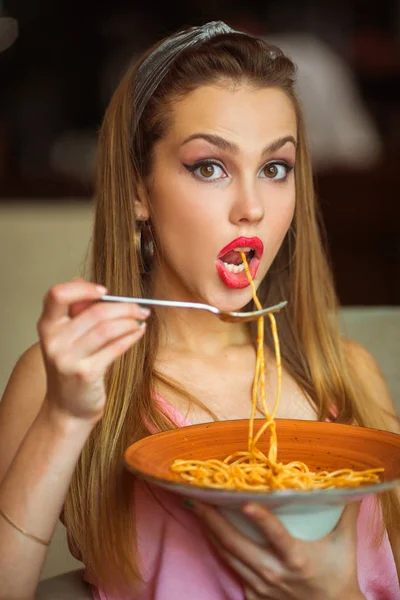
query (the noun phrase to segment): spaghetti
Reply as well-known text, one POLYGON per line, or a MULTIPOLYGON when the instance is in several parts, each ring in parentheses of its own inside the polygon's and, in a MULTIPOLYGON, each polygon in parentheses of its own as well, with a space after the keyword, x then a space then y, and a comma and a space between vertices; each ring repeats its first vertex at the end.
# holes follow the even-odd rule
MULTIPOLYGON (((265 383, 264 334, 264 319, 259 317, 257 325, 257 347, 255 373, 252 388, 252 402, 248 436, 248 450, 235 452, 223 460, 214 459, 204 460, 192 460, 176 459, 171 466, 172 471, 178 474, 180 479, 197 486, 212 488, 260 491, 287 489, 296 489, 305 490, 338 487, 354 487, 366 484, 371 484, 380 482, 378 473, 384 470, 379 468, 362 471, 354 471, 350 469, 342 469, 332 472, 325 471, 313 472, 304 463, 296 461, 285 464, 279 462, 277 456, 278 448, 275 417, 279 407, 281 393, 282 371, 280 348, 275 316, 269 312, 270 322, 274 344, 278 382, 276 400, 271 414, 266 404, 265 383), (254 436, 254 423, 258 397, 260 397, 266 420, 254 436), (268 454, 266 455, 257 448, 257 444, 264 432, 269 429, 270 435, 268 454)), ((263 309, 257 297, 255 286, 249 270, 246 255, 240 252, 251 287, 254 303, 258 309, 263 309)))

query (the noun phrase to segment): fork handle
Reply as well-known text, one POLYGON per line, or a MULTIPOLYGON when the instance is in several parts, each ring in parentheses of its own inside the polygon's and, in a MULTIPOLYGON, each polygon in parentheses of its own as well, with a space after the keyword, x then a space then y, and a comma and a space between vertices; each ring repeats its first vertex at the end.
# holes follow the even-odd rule
POLYGON ((122 302, 135 303, 141 305, 149 305, 164 306, 184 308, 194 308, 198 309, 207 310, 215 314, 219 313, 218 309, 207 304, 185 302, 181 301, 157 300, 158 299, 138 298, 127 297, 119 296, 105 295, 100 298, 100 301, 111 302, 122 302))

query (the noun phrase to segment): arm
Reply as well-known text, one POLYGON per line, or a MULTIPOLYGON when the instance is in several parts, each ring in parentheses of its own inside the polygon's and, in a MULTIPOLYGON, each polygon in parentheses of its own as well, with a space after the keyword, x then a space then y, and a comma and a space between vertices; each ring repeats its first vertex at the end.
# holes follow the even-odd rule
POLYGON ((46 298, 44 308, 38 327, 41 344, 29 350, 19 361, 12 375, 0 408, 0 508, 16 527, 0 514, 0 600, 33 599, 47 550, 46 544, 26 536, 23 531, 45 541, 50 540, 63 505, 75 466, 88 435, 103 413, 105 400, 104 373, 111 363, 141 337, 145 330, 136 320, 147 318, 136 305, 114 306, 110 303, 92 303, 105 292, 88 283, 81 280, 53 287, 46 298))
MULTIPOLYGON (((26 434, 4 478, 0 488, 0 507, 9 518, 25 531, 41 539, 50 541, 62 508, 75 465, 92 426, 90 422, 69 419, 57 414, 46 401, 26 434)), ((48 547, 23 535, 0 516, 0 599, 33 598, 47 553, 48 547)))

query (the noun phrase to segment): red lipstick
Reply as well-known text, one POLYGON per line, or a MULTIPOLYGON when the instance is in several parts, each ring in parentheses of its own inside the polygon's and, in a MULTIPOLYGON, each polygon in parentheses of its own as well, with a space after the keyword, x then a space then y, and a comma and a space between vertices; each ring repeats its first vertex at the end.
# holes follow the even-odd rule
POLYGON ((242 248, 245 252, 251 276, 254 280, 263 254, 264 248, 261 238, 255 237, 248 238, 243 236, 232 241, 219 252, 216 263, 216 268, 222 282, 228 287, 234 289, 239 289, 244 288, 250 285, 238 250, 242 248))

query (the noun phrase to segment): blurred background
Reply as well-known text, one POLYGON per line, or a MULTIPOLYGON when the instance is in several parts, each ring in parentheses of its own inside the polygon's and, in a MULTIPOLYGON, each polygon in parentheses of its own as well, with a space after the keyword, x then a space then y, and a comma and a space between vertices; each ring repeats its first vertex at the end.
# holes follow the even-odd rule
POLYGON ((101 3, 91 0, 0 0, 0 207, 2 219, 3 265, 9 279, 2 283, 15 286, 18 269, 9 259, 20 255, 19 267, 25 280, 30 272, 42 296, 47 286, 71 274, 59 267, 60 261, 70 265, 74 275, 80 274, 90 234, 93 178, 97 132, 108 101, 123 72, 147 46, 182 26, 221 18, 234 27, 260 36, 280 46, 298 66, 298 91, 306 115, 319 202, 326 229, 326 245, 331 261, 340 302, 344 306, 400 306, 400 211, 398 175, 400 163, 400 0, 383 0, 376 4, 365 0, 246 0, 198 0, 163 3, 155 10, 153 5, 133 0, 115 0, 101 3), (31 266, 35 252, 41 253, 31 266), (38 281, 38 268, 44 280, 38 281), (77 227, 84 227, 79 238, 77 227))
MULTIPOLYGON (((307 122, 318 198, 326 230, 326 241, 341 305, 342 332, 365 345, 375 356, 387 380, 400 416, 400 193, 400 0, 245 0, 200 0, 152 3, 129 0, 0 0, 0 332, 0 394, 19 355, 37 339, 36 325, 45 291, 53 284, 83 274, 92 226, 92 194, 97 132, 108 101, 126 67, 149 45, 180 27, 221 19, 236 28, 261 36, 281 47, 298 66, 298 90, 307 122)), ((79 566, 68 554, 62 526, 58 527, 42 578, 79 566)))
MULTIPOLYGON (((96 1, 83 0, 0 0, 0 203, 3 277, 2 287, 9 290, 31 277, 30 295, 36 299, 31 309, 40 312, 38 300, 52 283, 81 273, 91 228, 92 194, 97 132, 110 97, 126 67, 149 45, 180 27, 222 19, 235 28, 261 36, 281 47, 297 65, 297 86, 307 122, 319 204, 326 229, 326 246, 330 257, 340 302, 344 306, 400 306, 400 201, 398 178, 400 161, 400 0, 383 0, 376 4, 365 0, 265 0, 198 0, 163 3, 155 10, 153 4, 131 0, 96 1)), ((10 323, 22 307, 14 300, 4 313, 10 323)))
POLYGON ((90 204, 97 131, 109 99, 123 71, 147 46, 181 26, 221 18, 232 26, 264 37, 281 46, 298 66, 298 88, 307 119, 315 173, 315 182, 326 227, 329 249, 340 299, 344 305, 400 305, 400 211, 398 177, 400 162, 400 0, 386 0, 373 4, 367 0, 246 0, 198 0, 163 3, 155 10, 153 5, 133 0, 115 0, 101 3, 91 0, 0 0, 1 16, 16 18, 20 34, 12 46, 0 53, 0 204, 45 202, 54 207, 66 201, 90 204))

